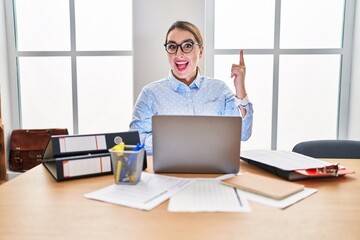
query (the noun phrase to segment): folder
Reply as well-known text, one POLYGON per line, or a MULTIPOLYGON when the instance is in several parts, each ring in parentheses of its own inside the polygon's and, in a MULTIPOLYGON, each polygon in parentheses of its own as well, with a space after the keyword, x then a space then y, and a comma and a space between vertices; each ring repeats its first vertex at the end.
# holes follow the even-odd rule
POLYGON ((43 164, 55 179, 55 180, 60 181, 79 178, 110 174, 112 173, 112 165, 110 155, 105 153, 103 154, 99 154, 85 155, 70 157, 57 158, 54 160, 47 160, 43 161, 43 164))
POLYGON ((337 164, 334 164, 314 158, 303 155, 298 153, 287 151, 265 150, 248 150, 241 152, 241 159, 250 164, 290 181, 312 178, 335 177, 343 176, 347 174, 351 174, 355 172, 337 164))
POLYGON ((107 153, 110 148, 119 143, 123 141, 127 145, 135 145, 140 142, 139 133, 136 131, 129 131, 127 132, 104 133, 94 134, 74 135, 52 136, 49 141, 46 148, 44 155, 44 159, 49 159, 59 157, 97 153, 107 153))
MULTIPOLYGON (((95 134, 74 135, 60 136, 52 136, 48 143, 43 156, 42 163, 52 176, 58 181, 59 181, 110 174, 113 172, 110 154, 108 150, 117 144, 123 142, 128 145, 135 145, 141 142, 138 131, 130 131, 126 132, 103 133, 95 134)), ((146 151, 144 154, 143 170, 147 168, 146 151)))

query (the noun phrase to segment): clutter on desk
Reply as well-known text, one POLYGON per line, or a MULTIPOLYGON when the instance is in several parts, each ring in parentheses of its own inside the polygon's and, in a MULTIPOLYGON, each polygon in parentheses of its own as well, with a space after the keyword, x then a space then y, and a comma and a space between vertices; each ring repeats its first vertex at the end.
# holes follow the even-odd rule
POLYGON ((241 159, 250 164, 272 173, 289 181, 312 178, 333 177, 338 177, 355 173, 355 172, 337 164, 330 163, 325 161, 310 157, 294 152, 287 151, 265 150, 249 150, 241 152, 241 159))
MULTIPOLYGON (((139 133, 136 131, 130 131, 126 132, 121 132, 97 134, 71 135, 65 136, 52 136, 47 145, 42 162, 43 164, 56 181, 60 181, 88 177, 111 174, 113 173, 111 158, 108 150, 121 142, 131 145, 135 145, 140 143, 139 133)), ((141 168, 146 170, 146 154, 144 151, 141 168)))
POLYGON ((142 171, 144 151, 144 144, 129 145, 125 145, 123 141, 109 150, 111 157, 112 165, 114 170, 115 184, 137 184, 140 179, 142 171))
MULTIPOLYGON (((84 195, 86 198, 143 210, 152 210, 163 202, 169 199, 168 207, 168 211, 175 212, 241 212, 246 213, 251 212, 251 207, 248 200, 253 201, 273 207, 282 209, 290 206, 304 199, 317 192, 317 189, 296 186, 303 189, 292 193, 280 199, 271 198, 266 196, 242 190, 219 183, 223 180, 234 177, 234 174, 229 174, 214 178, 182 178, 143 172, 141 175, 141 179, 136 185, 122 184, 112 184, 108 186, 84 195)), ((295 183, 284 182, 288 184, 293 184, 295 183)))
MULTIPOLYGON (((229 174, 212 179, 187 178, 173 177, 143 172, 139 182, 135 185, 113 184, 105 188, 83 195, 87 198, 144 210, 151 210, 169 198, 168 210, 174 212, 251 212, 249 200, 277 208, 284 209, 316 193, 317 189, 305 187, 304 185, 249 173, 229 174)), ((243 151, 241 158, 253 164, 264 168, 288 180, 292 180, 326 176, 336 177, 353 172, 342 166, 291 152, 273 151, 243 151)), ((130 180, 126 175, 121 176, 123 161, 120 167, 114 166, 114 168, 119 168, 118 174, 114 175, 116 184, 122 178, 130 180)), ((118 145, 119 150, 126 149, 126 145, 118 145)), ((125 163, 129 161, 128 157, 125 163)))

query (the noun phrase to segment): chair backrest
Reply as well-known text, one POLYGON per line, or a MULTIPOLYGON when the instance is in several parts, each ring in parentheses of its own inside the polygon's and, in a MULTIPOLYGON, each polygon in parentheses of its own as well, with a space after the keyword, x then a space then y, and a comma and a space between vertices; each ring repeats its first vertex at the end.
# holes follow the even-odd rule
POLYGON ((295 145, 292 151, 306 155, 311 157, 320 158, 347 158, 360 159, 360 141, 346 140, 316 140, 310 141, 301 142, 295 145))

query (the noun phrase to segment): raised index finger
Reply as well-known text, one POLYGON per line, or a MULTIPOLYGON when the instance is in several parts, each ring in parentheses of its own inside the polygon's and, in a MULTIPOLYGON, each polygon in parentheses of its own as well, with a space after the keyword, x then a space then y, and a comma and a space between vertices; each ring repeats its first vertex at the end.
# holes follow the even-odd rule
POLYGON ((243 54, 243 50, 240 50, 240 61, 239 65, 241 66, 245 66, 245 63, 243 54))

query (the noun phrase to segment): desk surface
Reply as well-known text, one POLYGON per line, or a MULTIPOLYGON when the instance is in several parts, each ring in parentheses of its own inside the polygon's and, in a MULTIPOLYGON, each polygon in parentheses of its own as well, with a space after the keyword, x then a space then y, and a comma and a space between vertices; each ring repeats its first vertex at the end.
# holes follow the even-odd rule
MULTIPOLYGON (((0 239, 126 239, 265 239, 360 239, 360 183, 359 179, 360 167, 360 159, 353 160, 337 159, 341 164, 358 173, 344 177, 297 181, 308 187, 318 188, 319 192, 286 209, 282 210, 251 202, 252 213, 172 213, 167 211, 168 200, 151 211, 143 211, 96 201, 83 198, 83 194, 93 191, 112 184, 114 180, 112 175, 60 182, 56 182, 44 167, 40 165, 8 182, 0 186, 0 239)), ((246 163, 241 160, 241 170, 269 176, 273 176, 246 163)), ((205 175, 208 177, 217 175, 205 175)))

